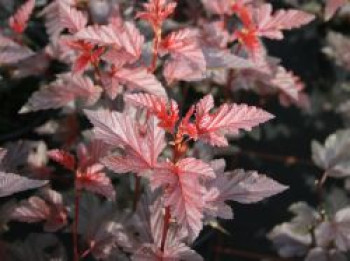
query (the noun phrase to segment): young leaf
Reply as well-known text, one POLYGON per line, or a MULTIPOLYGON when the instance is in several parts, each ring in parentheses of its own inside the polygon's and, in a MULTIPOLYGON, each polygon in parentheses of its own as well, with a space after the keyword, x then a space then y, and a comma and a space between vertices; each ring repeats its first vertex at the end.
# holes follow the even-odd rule
POLYGON ((35 6, 35 0, 27 0, 23 5, 19 7, 19 8, 14 15, 9 18, 9 25, 13 31, 14 31, 19 34, 23 33, 27 26, 29 18, 32 13, 35 6))

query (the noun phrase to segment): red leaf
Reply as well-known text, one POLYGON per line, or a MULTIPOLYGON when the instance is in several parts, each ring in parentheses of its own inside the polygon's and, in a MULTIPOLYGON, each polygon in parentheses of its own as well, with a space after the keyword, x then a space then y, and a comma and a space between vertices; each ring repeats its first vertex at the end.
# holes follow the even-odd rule
POLYGON ((179 119, 179 113, 178 106, 176 102, 171 99, 169 106, 165 98, 147 94, 127 94, 123 96, 126 102, 140 108, 144 108, 148 110, 148 112, 156 116, 159 120, 159 126, 171 133, 173 133, 176 124, 179 119))
POLYGON ((75 159, 73 155, 68 152, 61 150, 56 149, 48 152, 48 156, 54 161, 58 163, 67 169, 73 171, 75 170, 75 159))
POLYGON ((14 15, 9 18, 9 25, 13 31, 14 31, 19 34, 23 33, 27 26, 28 21, 30 16, 32 13, 35 6, 35 0, 29 0, 21 6, 19 8, 14 15))

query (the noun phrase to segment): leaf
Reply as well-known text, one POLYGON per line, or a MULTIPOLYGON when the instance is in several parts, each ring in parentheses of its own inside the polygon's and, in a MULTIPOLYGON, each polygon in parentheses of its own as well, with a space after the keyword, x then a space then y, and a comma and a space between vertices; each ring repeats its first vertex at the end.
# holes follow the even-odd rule
POLYGON ((166 62, 163 73, 168 83, 170 83, 176 80, 193 81, 199 80, 204 78, 206 69, 206 63, 204 55, 198 41, 198 31, 194 29, 186 28, 169 34, 165 39, 163 39, 160 45, 160 52, 163 54, 169 53, 171 55, 171 59, 166 62))
POLYGON ((23 46, 15 42, 11 39, 0 34, 0 64, 14 64, 18 62, 28 58, 34 55, 35 54, 32 50, 25 46, 23 46))
POLYGON ((335 14, 336 13, 338 9, 347 4, 347 0, 326 0, 325 12, 324 16, 326 21, 330 20, 335 14))
POLYGON ((90 78, 86 76, 78 75, 73 75, 68 73, 60 75, 56 81, 47 86, 42 87, 31 96, 28 101, 26 105, 24 105, 20 112, 22 113, 32 111, 44 110, 49 109, 56 109, 68 105, 69 103, 78 99, 82 99, 86 106, 90 106, 96 103, 102 93, 102 89, 94 84, 90 78))
POLYGON ((323 145, 316 141, 313 141, 311 146, 312 152, 312 158, 315 164, 319 167, 326 171, 328 176, 338 178, 346 177, 350 175, 350 161, 349 163, 350 155, 350 130, 340 130, 335 133, 327 137, 324 145, 323 145))
POLYGON ((44 230, 48 232, 55 232, 60 229, 64 227, 67 223, 67 210, 63 204, 62 196, 57 192, 50 189, 47 189, 42 192, 41 197, 34 196, 26 200, 21 201, 12 214, 12 219, 22 222, 33 223, 45 221, 44 226, 44 230))
POLYGON ((48 154, 49 158, 50 158, 64 167, 69 170, 74 171, 75 169, 75 159, 73 155, 68 152, 61 150, 56 149, 48 152, 48 154))
POLYGON ((164 0, 149 0, 148 3, 143 4, 145 11, 138 12, 135 17, 138 18, 148 21, 152 26, 154 31, 158 28, 160 28, 165 19, 173 13, 176 7, 176 2, 164 0))
POLYGON ((92 192, 103 196, 111 200, 115 200, 115 191, 112 183, 110 179, 103 171, 104 167, 100 164, 95 164, 79 170, 76 175, 76 185, 78 189, 85 189, 92 192))
POLYGON ((59 4, 59 12, 60 22, 63 28, 68 28, 69 32, 73 34, 83 29, 87 24, 87 18, 85 14, 74 7, 70 6, 63 2, 58 2, 59 4))
POLYGON ((272 39, 283 39, 282 30, 289 30, 300 27, 309 23, 316 18, 314 15, 302 11, 291 9, 293 10, 286 10, 280 9, 272 15, 272 4, 261 4, 258 8, 254 8, 253 11, 254 15, 253 15, 255 22, 257 26, 257 31, 258 35, 272 39))
POLYGON ((255 126, 259 124, 267 121, 273 118, 272 115, 265 111, 252 106, 233 104, 223 104, 213 113, 208 112, 213 108, 213 103, 211 100, 208 104, 208 100, 214 99, 209 95, 201 100, 196 106, 196 119, 197 137, 193 138, 199 139, 214 146, 227 146, 228 142, 224 135, 229 134, 237 134, 240 129, 243 129, 249 131, 255 126), (205 110, 202 109, 203 103, 207 103, 205 110))
POLYGON ((116 48, 120 48, 122 47, 122 43, 120 41, 119 37, 111 24, 107 24, 109 25, 96 25, 88 26, 81 30, 77 33, 75 35, 76 39, 86 41, 90 43, 95 44, 102 46, 113 46, 116 48))
POLYGON ((215 173, 209 165, 199 160, 192 158, 185 158, 174 164, 169 162, 161 164, 151 177, 151 185, 152 189, 163 186, 165 190, 165 204, 170 207, 172 216, 175 217, 179 225, 185 228, 191 241, 194 240, 198 235, 202 228, 203 224, 202 222, 204 205, 202 180, 213 178, 215 177, 215 173))
POLYGON ((161 97, 144 93, 139 94, 128 94, 124 95, 125 102, 139 108, 146 109, 150 113, 154 115, 158 118, 159 122, 159 126, 173 134, 176 124, 179 119, 179 111, 177 103, 173 100, 171 100, 169 106, 165 97, 161 97))
POLYGON ((27 0, 23 5, 19 7, 19 8, 14 15, 9 18, 9 25, 13 31, 14 31, 19 34, 23 33, 27 26, 28 22, 29 19, 34 9, 35 5, 35 0, 27 0))
POLYGON ((350 235, 349 237, 350 229, 350 208, 348 207, 342 209, 338 211, 332 219, 328 221, 325 221, 318 226, 315 231, 316 240, 318 245, 324 247, 328 246, 330 243, 334 243, 337 249, 341 251, 347 251, 350 247, 350 235))
POLYGON ((48 182, 49 181, 38 180, 34 180, 23 177, 16 174, 0 172, 0 197, 4 197, 9 196, 16 193, 41 187, 47 184, 48 182))
POLYGON ((207 211, 210 216, 218 217, 226 219, 232 219, 233 217, 232 211, 229 206, 224 203, 227 201, 234 201, 245 204, 255 203, 279 193, 289 188, 263 175, 259 174, 255 171, 247 171, 240 169, 235 170, 231 172, 225 172, 224 174, 222 167, 220 170, 216 172, 217 175, 215 179, 207 183, 208 192, 205 198, 207 211))
POLYGON ((167 96, 166 92, 164 88, 154 75, 148 72, 147 69, 141 67, 133 69, 124 68, 116 69, 111 75, 110 77, 106 78, 104 82, 107 92, 112 99, 114 99, 118 91, 119 85, 125 85, 128 89, 135 90, 141 90, 155 95, 165 97, 167 96))
POLYGON ((326 249, 317 246, 309 250, 309 251, 305 259, 305 261, 347 261, 347 258, 345 254, 336 249, 326 249))
POLYGON ((86 111, 86 114, 90 121, 94 126, 94 132, 97 138, 113 146, 125 149, 124 150, 124 156, 110 156, 103 160, 103 162, 106 166, 119 173, 123 173, 131 171, 139 174, 152 169, 157 165, 157 158, 165 146, 164 137, 164 131, 157 126, 157 122, 151 119, 148 123, 146 132, 142 133, 138 125, 132 118, 125 114, 117 112, 112 112, 101 110, 96 112, 90 111, 86 111))
POLYGON ((278 66, 277 71, 274 77, 271 81, 271 84, 277 88, 290 98, 296 101, 297 101, 299 96, 298 79, 293 73, 285 70, 282 66, 278 66))

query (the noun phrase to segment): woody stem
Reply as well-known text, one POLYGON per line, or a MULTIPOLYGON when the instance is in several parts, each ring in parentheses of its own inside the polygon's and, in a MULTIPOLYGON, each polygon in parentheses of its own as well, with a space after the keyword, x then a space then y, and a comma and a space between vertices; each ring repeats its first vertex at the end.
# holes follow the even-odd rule
POLYGON ((141 189, 141 178, 139 176, 135 175, 135 187, 134 191, 133 208, 133 212, 135 212, 137 207, 138 202, 140 197, 141 189))

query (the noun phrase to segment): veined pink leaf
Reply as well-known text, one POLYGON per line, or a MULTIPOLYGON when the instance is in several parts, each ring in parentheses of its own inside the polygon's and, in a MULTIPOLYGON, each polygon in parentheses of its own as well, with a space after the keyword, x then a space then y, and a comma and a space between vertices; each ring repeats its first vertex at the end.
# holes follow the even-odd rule
POLYGON ((102 93, 102 89, 94 84, 90 78, 86 76, 79 75, 65 74, 61 74, 55 82, 51 83, 49 86, 45 86, 41 88, 31 96, 27 103, 21 110, 22 114, 24 112, 59 108, 64 106, 77 99, 83 100, 86 106, 90 106, 96 103, 102 93))
POLYGON ((143 243, 136 249, 134 249, 131 260, 136 261, 180 260, 185 261, 203 261, 199 254, 198 254, 183 243, 184 237, 186 236, 183 231, 174 226, 170 226, 167 235, 164 247, 164 251, 160 251, 164 222, 164 211, 162 199, 159 198, 150 203, 147 197, 143 197, 138 205, 135 217, 140 220, 137 230, 141 235, 139 240, 143 243))
POLYGON ((174 164, 169 162, 161 164, 157 170, 151 177, 151 185, 153 189, 162 186, 165 190, 165 204, 171 208, 172 217, 175 217, 179 225, 186 228, 189 238, 193 240, 197 237, 202 227, 202 221, 204 205, 203 196, 203 187, 201 181, 206 179, 215 178, 215 174, 212 168, 207 164, 199 160, 192 158, 185 158, 174 164))
POLYGON ((275 75, 273 79, 271 79, 271 84, 275 87, 279 89, 280 91, 292 99, 296 101, 298 100, 299 92, 301 90, 299 90, 297 82, 298 82, 298 78, 291 72, 286 71, 282 66, 279 66, 275 75))
POLYGON ((76 164, 74 156, 68 152, 61 150, 56 149, 48 152, 48 154, 49 158, 56 162, 64 167, 69 170, 74 171, 75 169, 76 164))
POLYGON ((272 14, 272 4, 263 4, 258 7, 253 9, 254 16, 255 22, 257 26, 257 35, 265 37, 272 39, 282 39, 283 37, 282 30, 289 30, 300 27, 311 22, 311 21, 315 19, 314 15, 302 11, 296 10, 285 10, 281 9, 276 12, 272 14))
POLYGON ((254 127, 273 118, 272 115, 265 111, 252 106, 233 104, 224 104, 217 109, 213 114, 208 112, 213 108, 203 106, 204 103, 210 106, 214 105, 210 96, 205 96, 197 105, 195 109, 199 111, 196 114, 196 124, 198 137, 192 137, 201 140, 214 146, 227 146, 228 142, 224 134, 237 134, 240 129, 243 129, 249 131, 254 127))
POLYGON ((64 227, 67 223, 67 210, 63 204, 63 200, 61 195, 57 192, 49 189, 43 191, 41 197, 34 196, 20 202, 11 215, 12 219, 22 222, 33 223, 44 221, 44 230, 48 232, 55 232, 60 229, 64 227))
POLYGON ((166 91, 162 85, 153 74, 148 72, 147 69, 139 67, 141 68, 130 69, 128 68, 123 68, 117 69, 113 72, 112 72, 111 76, 107 76, 104 80, 105 87, 107 92, 112 99, 115 98, 116 94, 118 93, 118 89, 120 89, 120 85, 124 85, 131 90, 135 89, 144 91, 155 95, 160 96, 166 97, 166 91))
POLYGON ((169 106, 165 98, 153 95, 139 93, 141 94, 128 94, 124 95, 124 101, 134 106, 145 109, 150 113, 156 116, 159 120, 159 126, 168 131, 172 133, 174 130, 176 124, 179 119, 179 112, 177 103, 173 100, 171 100, 169 106))
POLYGON ((121 48, 122 46, 121 42, 120 41, 120 37, 115 30, 113 26, 114 25, 108 24, 110 25, 96 25, 88 26, 85 28, 79 31, 75 36, 78 40, 83 40, 93 44, 101 45, 102 46, 113 46, 116 48, 121 48))
POLYGON ((60 34, 61 34, 64 29, 64 27, 61 21, 60 11, 60 7, 64 5, 68 7, 73 5, 75 4, 75 0, 54 0, 46 6, 45 7, 39 14, 39 16, 43 16, 44 17, 46 30, 49 36, 51 41, 56 42, 60 34))
POLYGON ((48 181, 38 180, 33 180, 16 174, 0 172, 0 197, 11 196, 9 195, 27 190, 29 190, 44 186, 48 183, 48 181))
POLYGON ((348 1, 346 0, 326 0, 325 12, 324 17, 325 15, 325 20, 327 21, 331 19, 337 11, 340 8, 348 3, 348 1))
POLYGON ((259 174, 255 171, 246 171, 239 169, 229 172, 224 173, 223 169, 220 170, 216 172, 217 176, 216 179, 212 180, 207 183, 208 192, 205 197, 206 205, 206 212, 211 216, 229 219, 233 218, 232 210, 230 208, 225 202, 230 200, 245 204, 254 203, 282 192, 289 187, 280 184, 264 175, 259 174))
POLYGON ((201 0, 204 6, 207 11, 213 14, 222 15, 226 15, 224 14, 231 15, 232 13, 232 8, 231 10, 232 3, 231 1, 223 0, 201 0))
POLYGON ((9 25, 13 31, 20 34, 23 33, 27 26, 29 18, 32 13, 35 6, 35 0, 27 0, 23 5, 19 7, 19 8, 14 15, 9 18, 9 25))
POLYGON ((164 70, 164 74, 168 82, 172 82, 175 80, 185 80, 190 81, 202 79, 206 70, 206 63, 204 55, 202 49, 200 48, 198 36, 198 31, 193 29, 186 28, 170 34, 161 42, 160 47, 160 52, 163 54, 170 53, 171 59, 166 62, 164 70))
POLYGON ((74 7, 68 5, 64 2, 58 2, 59 4, 59 11, 60 21, 63 28, 68 28, 69 32, 74 34, 75 33, 83 29, 87 24, 87 18, 85 14, 74 7))
POLYGON ((147 127, 146 133, 142 133, 134 120, 130 117, 121 113, 101 110, 96 112, 86 111, 86 113, 89 119, 94 126, 94 130, 96 137, 113 146, 124 148, 125 156, 112 156, 108 157, 103 161, 106 166, 114 170, 114 171, 124 173, 130 171, 140 173, 152 169, 156 166, 158 157, 165 145, 164 138, 164 131, 157 126, 156 121, 150 120, 147 127))
POLYGON ((20 61, 28 58, 34 55, 35 54, 32 50, 25 46, 23 46, 15 42, 11 39, 0 34, 0 64, 14 64, 20 61))

